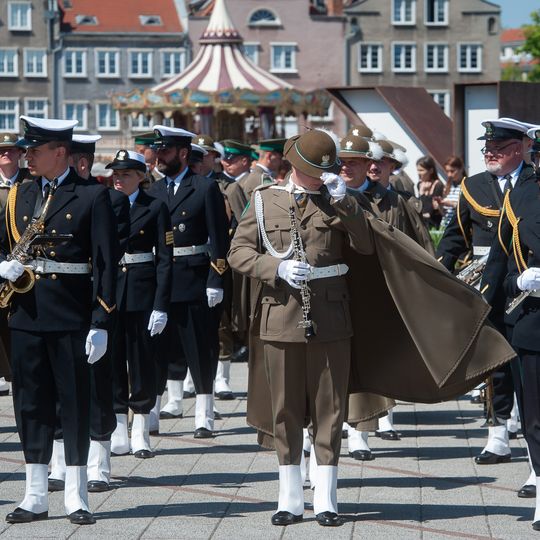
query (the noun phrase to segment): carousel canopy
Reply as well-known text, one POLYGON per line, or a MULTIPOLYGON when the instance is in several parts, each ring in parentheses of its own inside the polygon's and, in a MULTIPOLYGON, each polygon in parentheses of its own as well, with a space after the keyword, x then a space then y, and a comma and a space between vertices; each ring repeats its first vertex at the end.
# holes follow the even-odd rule
POLYGON ((244 112, 250 109, 270 107, 281 113, 301 114, 306 113, 323 115, 328 105, 328 99, 323 91, 315 91, 306 93, 296 90, 288 83, 262 69, 245 57, 242 51, 243 39, 234 25, 226 8, 225 0, 216 0, 208 26, 199 40, 201 46, 197 55, 182 73, 157 85, 149 90, 134 90, 128 94, 118 94, 113 97, 113 104, 117 108, 133 112, 159 110, 171 114, 174 110, 193 111, 204 108, 225 109, 236 112, 244 112))

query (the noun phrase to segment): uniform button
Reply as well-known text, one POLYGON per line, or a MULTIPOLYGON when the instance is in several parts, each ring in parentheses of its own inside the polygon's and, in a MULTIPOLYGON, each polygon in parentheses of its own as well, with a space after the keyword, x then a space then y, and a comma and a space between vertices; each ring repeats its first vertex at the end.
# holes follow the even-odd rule
POLYGON ((69 212, 67 215, 66 213, 66 218, 67 220, 71 220, 72 218, 72 216, 69 212))
POLYGON ((36 273, 35 278, 37 280, 41 279, 41 277, 38 273, 37 275, 36 273))
POLYGON ((144 230, 141 229, 139 232, 140 235, 144 235, 144 230))
POLYGON ((57 275, 53 273, 52 275, 51 273, 51 279, 55 280, 57 279, 57 275))
POLYGON ((56 253, 53 251, 51 251, 50 254, 51 257, 55 257, 56 253))
POLYGON ((54 228, 51 232, 52 234, 56 234, 56 230, 54 228))
POLYGON ((186 215, 186 211, 182 211, 182 215, 185 216, 186 215))
POLYGON ((122 272, 125 272, 123 273, 127 272, 127 267, 125 266, 122 267, 122 272))
POLYGON ((306 226, 304 223, 302 226, 301 224, 301 229, 304 230, 306 230, 306 226))
POLYGON ((174 261, 172 262, 176 262, 176 258, 174 256, 172 260, 174 261))
POLYGON ((277 224, 274 225, 276 229, 277 228, 280 226, 277 224))
POLYGON ((177 230, 177 226, 173 226, 173 231, 176 231, 177 230))
POLYGON ((26 222, 28 221, 28 216, 24 215, 26 216, 23 216, 23 221, 26 222))

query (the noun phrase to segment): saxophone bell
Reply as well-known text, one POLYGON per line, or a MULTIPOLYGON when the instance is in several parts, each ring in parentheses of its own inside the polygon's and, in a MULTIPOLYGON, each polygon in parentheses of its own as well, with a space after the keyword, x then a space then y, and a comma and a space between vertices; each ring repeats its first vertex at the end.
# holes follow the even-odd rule
POLYGON ((35 273, 29 268, 25 267, 23 274, 14 282, 6 281, 0 286, 0 309, 8 308, 12 296, 14 293, 23 294, 30 291, 33 287, 35 283, 35 273))

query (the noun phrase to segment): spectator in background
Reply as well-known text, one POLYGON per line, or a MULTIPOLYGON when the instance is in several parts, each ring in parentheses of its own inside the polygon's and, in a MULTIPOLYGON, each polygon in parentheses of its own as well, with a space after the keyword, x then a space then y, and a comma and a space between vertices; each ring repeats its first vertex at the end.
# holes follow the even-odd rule
POLYGON ((442 213, 438 202, 443 194, 444 190, 443 184, 438 177, 434 160, 431 156, 425 156, 417 160, 416 164, 419 181, 417 186, 419 197, 422 203, 422 214, 428 226, 438 228, 442 218, 442 213))
POLYGON ((442 197, 436 200, 443 215, 440 227, 443 231, 455 213, 457 206, 461 189, 461 183, 466 178, 465 167, 462 159, 458 156, 451 155, 444 164, 444 167, 447 178, 442 197))

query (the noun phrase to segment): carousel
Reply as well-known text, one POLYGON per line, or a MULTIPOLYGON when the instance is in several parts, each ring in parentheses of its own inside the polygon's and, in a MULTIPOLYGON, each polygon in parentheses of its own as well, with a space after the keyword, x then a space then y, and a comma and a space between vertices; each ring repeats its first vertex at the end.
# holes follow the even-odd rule
POLYGON ((329 98, 323 90, 303 92, 256 65, 242 53, 243 39, 235 27, 226 9, 225 0, 216 0, 208 26, 199 40, 201 46, 196 56, 183 72, 147 90, 136 89, 126 94, 116 94, 112 96, 113 106, 124 114, 131 114, 134 118, 142 113, 153 123, 167 123, 173 126, 180 126, 198 133, 210 133, 217 139, 232 138, 250 143, 260 139, 284 135, 284 121, 287 116, 304 117, 308 115, 324 116, 329 106, 329 98), (278 117, 283 122, 275 122, 278 117))

